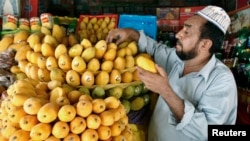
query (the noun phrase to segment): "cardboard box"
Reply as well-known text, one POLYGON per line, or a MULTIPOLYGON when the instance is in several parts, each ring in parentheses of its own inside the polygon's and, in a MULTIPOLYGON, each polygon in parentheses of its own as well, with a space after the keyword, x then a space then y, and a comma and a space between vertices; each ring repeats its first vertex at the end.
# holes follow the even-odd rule
POLYGON ((30 19, 32 17, 39 17, 41 13, 45 13, 47 11, 49 3, 49 0, 21 0, 21 17, 24 18, 30 19))
POLYGON ((179 9, 181 8, 171 8, 167 7, 169 8, 156 8, 156 11, 157 19, 161 19, 172 20, 179 20, 179 9))
POLYGON ((185 20, 192 16, 199 10, 203 9, 205 6, 198 6, 196 7, 184 7, 180 8, 180 25, 182 26, 183 25, 185 20))
POLYGON ((177 32, 181 29, 180 28, 179 20, 169 20, 163 19, 161 20, 157 20, 157 26, 160 32, 161 31, 170 31, 177 32))

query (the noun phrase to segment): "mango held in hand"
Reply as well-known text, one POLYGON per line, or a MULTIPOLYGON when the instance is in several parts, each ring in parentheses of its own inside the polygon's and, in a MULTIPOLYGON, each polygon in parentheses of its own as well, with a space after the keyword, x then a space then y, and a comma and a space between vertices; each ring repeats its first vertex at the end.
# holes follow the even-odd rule
POLYGON ((157 73, 157 69, 156 69, 154 61, 149 58, 148 58, 144 56, 140 55, 136 58, 136 62, 137 66, 138 66, 144 69, 153 73, 157 73))

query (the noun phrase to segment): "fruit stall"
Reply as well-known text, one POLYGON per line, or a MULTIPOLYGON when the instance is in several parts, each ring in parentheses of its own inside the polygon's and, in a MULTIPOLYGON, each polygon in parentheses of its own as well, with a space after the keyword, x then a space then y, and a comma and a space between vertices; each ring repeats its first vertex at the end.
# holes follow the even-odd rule
POLYGON ((150 68, 149 63, 154 64, 154 60, 147 54, 138 52, 136 43, 132 41, 126 41, 119 45, 112 43, 107 43, 105 39, 109 31, 117 27, 119 22, 119 16, 115 14, 107 15, 82 15, 78 18, 60 17, 54 16, 48 13, 44 13, 39 17, 34 17, 29 20, 16 17, 12 15, 4 15, 2 26, 0 46, 0 87, 1 97, 0 104, 0 141, 12 140, 19 141, 37 140, 54 141, 81 141, 146 141, 149 118, 154 107, 158 95, 148 90, 147 90, 137 75, 136 65, 150 68))

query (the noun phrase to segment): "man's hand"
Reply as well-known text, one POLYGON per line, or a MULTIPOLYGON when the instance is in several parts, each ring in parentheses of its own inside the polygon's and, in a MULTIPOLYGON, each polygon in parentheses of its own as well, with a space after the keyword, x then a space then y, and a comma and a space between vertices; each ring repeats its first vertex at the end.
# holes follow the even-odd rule
POLYGON ((156 73, 152 73, 143 69, 144 68, 137 67, 138 73, 138 75, 141 81, 145 84, 146 88, 152 91, 160 94, 165 92, 169 87, 168 78, 166 73, 164 69, 156 64, 157 65, 155 65, 158 72, 156 75, 156 73))
POLYGON ((106 38, 106 42, 108 43, 113 42, 117 44, 118 45, 123 42, 126 41, 130 41, 132 40, 137 42, 139 38, 139 33, 135 30, 128 28, 116 28, 118 29, 111 30, 107 36, 106 38))
POLYGON ((166 102, 170 108, 170 109, 178 122, 180 122, 184 114, 184 110, 185 104, 184 106, 184 101, 175 94, 169 84, 168 77, 164 69, 161 67, 157 65, 156 66, 158 73, 152 73, 141 68, 137 67, 139 77, 144 84, 145 84, 146 88, 162 96, 162 97, 166 102))

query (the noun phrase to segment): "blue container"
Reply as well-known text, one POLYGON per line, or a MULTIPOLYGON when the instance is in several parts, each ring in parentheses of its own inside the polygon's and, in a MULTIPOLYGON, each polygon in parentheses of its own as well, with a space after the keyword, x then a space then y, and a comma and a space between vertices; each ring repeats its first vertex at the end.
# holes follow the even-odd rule
POLYGON ((124 15, 120 15, 119 18, 118 28, 132 28, 138 30, 144 30, 145 34, 156 40, 157 32, 157 20, 156 16, 140 15, 132 15, 122 14, 124 15))

